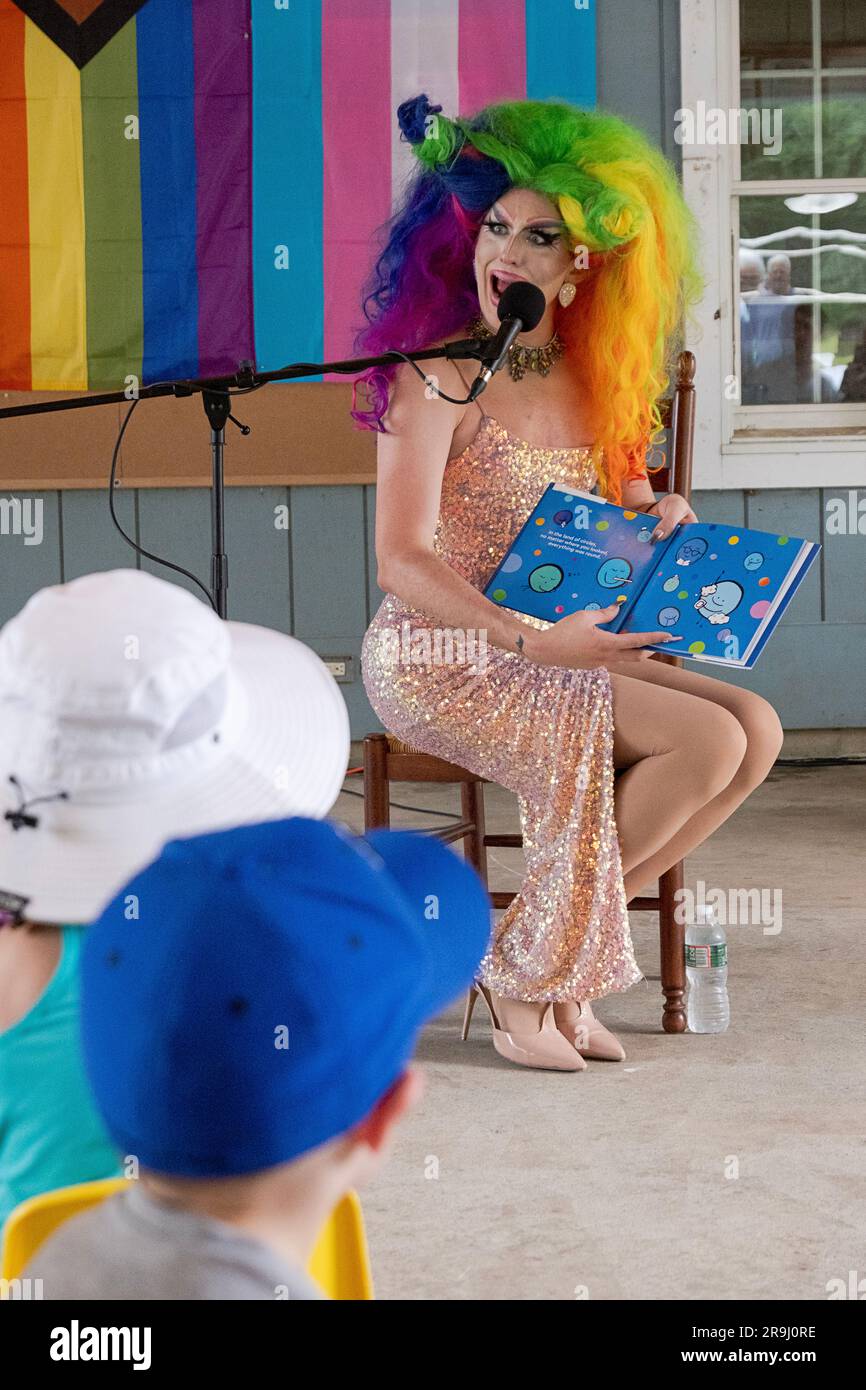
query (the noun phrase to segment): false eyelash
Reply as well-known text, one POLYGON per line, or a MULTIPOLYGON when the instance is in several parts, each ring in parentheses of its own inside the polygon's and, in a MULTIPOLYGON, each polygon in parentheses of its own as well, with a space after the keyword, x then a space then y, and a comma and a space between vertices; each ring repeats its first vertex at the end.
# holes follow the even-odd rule
MULTIPOLYGON (((544 244, 548 246, 552 246, 556 240, 559 234, 545 232, 539 229, 528 229, 535 235, 543 238, 544 244)), ((482 225, 491 229, 495 227, 505 225, 493 219, 491 220, 485 220, 482 225)))

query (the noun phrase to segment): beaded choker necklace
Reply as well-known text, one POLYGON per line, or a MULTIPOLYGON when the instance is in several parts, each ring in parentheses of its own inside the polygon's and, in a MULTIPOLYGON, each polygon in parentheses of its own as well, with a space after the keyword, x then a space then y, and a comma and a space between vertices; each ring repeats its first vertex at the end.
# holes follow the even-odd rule
MULTIPOLYGON (((545 345, 531 347, 515 342, 509 347, 509 373, 513 380, 520 380, 527 371, 534 371, 546 377, 554 364, 564 354, 565 346, 555 331, 552 337, 545 345)), ((482 316, 470 325, 470 337, 490 338, 494 336, 482 316)))

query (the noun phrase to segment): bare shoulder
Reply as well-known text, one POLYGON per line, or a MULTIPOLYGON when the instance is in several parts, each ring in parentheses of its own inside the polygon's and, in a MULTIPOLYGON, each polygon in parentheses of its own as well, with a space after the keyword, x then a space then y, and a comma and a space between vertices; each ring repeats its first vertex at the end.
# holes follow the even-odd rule
MULTIPOLYGON (((388 430, 394 435, 411 434, 418 430, 427 431, 432 430, 437 438, 446 435, 453 436, 470 409, 465 401, 473 375, 467 377, 467 366, 471 372, 471 363, 457 363, 443 357, 429 359, 418 364, 424 378, 408 362, 398 366, 394 374, 384 421, 388 430)), ((442 343, 456 341, 466 334, 456 332, 437 340, 442 343)))

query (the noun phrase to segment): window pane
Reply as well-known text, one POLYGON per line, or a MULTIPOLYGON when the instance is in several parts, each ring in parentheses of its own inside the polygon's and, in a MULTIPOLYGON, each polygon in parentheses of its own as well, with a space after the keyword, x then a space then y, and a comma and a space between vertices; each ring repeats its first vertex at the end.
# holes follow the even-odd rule
POLYGON ((741 67, 743 72, 750 71, 779 69, 812 68, 812 37, 811 0, 773 0, 772 4, 764 0, 740 0, 740 39, 741 67))
POLYGON ((743 77, 741 85, 741 107, 746 111, 759 111, 764 128, 776 143, 769 146, 765 136, 763 143, 757 143, 753 134, 746 134, 749 143, 741 143, 741 177, 745 180, 807 178, 816 177, 815 143, 815 110, 812 79, 762 77, 743 77))
POLYGON ((863 0, 821 0, 822 67, 840 67, 849 66, 866 67, 866 5, 863 0))
POLYGON ((862 178, 866 173, 866 78, 854 76, 846 77, 841 76, 825 79, 822 83, 822 176, 830 178, 862 178))
POLYGON ((824 193, 740 199, 739 307, 741 344, 740 376, 742 404, 765 405, 866 400, 866 195, 824 193), (783 233, 770 242, 762 240, 772 233, 783 233))

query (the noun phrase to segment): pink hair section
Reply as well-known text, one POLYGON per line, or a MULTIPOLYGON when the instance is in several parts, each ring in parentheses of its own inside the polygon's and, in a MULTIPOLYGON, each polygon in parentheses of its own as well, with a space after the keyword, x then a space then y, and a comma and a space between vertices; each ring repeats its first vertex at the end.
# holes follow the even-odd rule
POLYGON ((460 0, 459 11, 458 56, 459 110, 461 114, 472 114, 489 104, 526 98, 526 49, 525 0, 460 0))
MULTIPOLYGON (((470 261, 481 215, 472 218, 453 195, 435 215, 415 229, 411 251, 405 262, 411 269, 413 281, 413 296, 398 295, 387 312, 367 329, 363 353, 372 355, 400 346, 407 351, 438 339, 465 324, 479 310, 473 277, 460 275, 455 269, 470 261)), ((395 368, 387 367, 364 374, 364 400, 359 399, 358 380, 354 383, 352 414, 358 423, 373 426, 370 413, 380 418, 375 428, 382 430, 381 417, 386 409, 395 368)))
MULTIPOLYGON (((391 215, 391 142, 394 114, 390 109, 390 0, 322 0, 323 255, 324 303, 324 360, 350 357, 353 336, 363 319, 360 313, 361 292, 374 233, 391 215)), ((324 379, 345 381, 349 378, 331 373, 324 379)))
POLYGON ((450 200, 451 208, 456 220, 463 231, 474 239, 478 232, 480 226, 482 214, 473 215, 462 207, 456 195, 452 194, 450 200))

